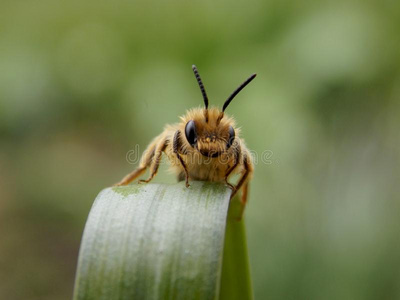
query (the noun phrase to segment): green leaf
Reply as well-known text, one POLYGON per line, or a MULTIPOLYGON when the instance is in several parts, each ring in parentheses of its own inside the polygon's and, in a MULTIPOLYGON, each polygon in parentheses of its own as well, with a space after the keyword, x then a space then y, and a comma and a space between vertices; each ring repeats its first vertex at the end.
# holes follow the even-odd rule
POLYGON ((230 194, 231 190, 222 184, 199 182, 191 182, 191 188, 186 188, 183 182, 174 185, 160 184, 147 184, 108 188, 102 191, 95 200, 87 221, 81 244, 73 300, 157 299, 251 299, 251 289, 248 268, 243 223, 229 217, 224 251, 224 242, 230 194), (220 278, 223 264, 223 279, 220 278), (223 263, 223 252, 226 259, 223 263), (221 298, 218 297, 221 288, 221 298))
POLYGON ((249 265, 244 220, 239 221, 238 218, 241 212, 241 205, 238 197, 235 197, 231 202, 229 210, 226 228, 224 252, 223 253, 223 263, 221 285, 220 295, 219 300, 248 300, 253 299, 253 293, 249 265))

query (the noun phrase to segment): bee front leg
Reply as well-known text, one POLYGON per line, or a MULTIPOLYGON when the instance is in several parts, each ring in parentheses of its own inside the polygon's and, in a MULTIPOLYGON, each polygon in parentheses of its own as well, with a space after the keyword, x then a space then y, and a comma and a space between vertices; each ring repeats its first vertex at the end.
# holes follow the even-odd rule
POLYGON ((232 198, 236 195, 237 191, 241 189, 242 187, 241 203, 242 207, 241 208, 241 212, 239 217, 239 221, 242 218, 246 204, 247 204, 248 192, 248 179, 249 175, 253 172, 253 166, 246 153, 243 157, 243 162, 244 170, 243 174, 235 188, 233 194, 232 192, 231 198, 232 198))
POLYGON ((234 163, 227 171, 225 175, 225 184, 227 184, 232 190, 232 194, 236 193, 236 189, 232 184, 228 182, 228 179, 229 177, 239 164, 239 160, 240 154, 241 153, 239 145, 236 142, 233 148, 234 154, 234 163))
POLYGON ((114 185, 114 186, 118 186, 127 185, 145 172, 147 167, 149 167, 154 156, 156 148, 156 143, 153 142, 153 143, 149 145, 149 146, 144 153, 141 160, 139 167, 127 175, 119 182, 115 184, 114 185))
POLYGON ((166 147, 169 141, 167 140, 169 139, 164 138, 162 141, 157 144, 155 149, 155 153, 151 162, 150 167, 150 176, 145 180, 139 180, 139 183, 147 183, 151 181, 157 173, 161 160, 162 154, 166 147))
POLYGON ((232 190, 232 194, 234 194, 236 192, 236 188, 232 184, 228 182, 228 179, 233 170, 238 166, 238 164, 236 161, 235 163, 227 172, 225 176, 225 184, 229 186, 232 190))
POLYGON ((186 187, 188 187, 190 186, 189 181, 189 174, 186 165, 181 156, 179 152, 179 151, 181 147, 181 141, 180 137, 181 133, 179 130, 175 132, 173 140, 173 151, 179 160, 182 167, 184 171, 185 175, 185 179, 186 187))

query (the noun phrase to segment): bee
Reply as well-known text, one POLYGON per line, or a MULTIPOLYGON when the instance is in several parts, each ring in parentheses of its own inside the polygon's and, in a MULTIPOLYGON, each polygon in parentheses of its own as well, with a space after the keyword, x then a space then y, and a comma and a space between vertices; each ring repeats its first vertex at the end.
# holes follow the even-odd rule
POLYGON ((171 170, 177 174, 179 180, 185 180, 186 187, 190 187, 189 180, 195 180, 217 182, 222 182, 226 184, 232 189, 231 198, 241 189, 242 214, 247 201, 249 181, 253 173, 254 169, 250 153, 243 140, 239 135, 239 130, 236 126, 233 118, 225 114, 225 110, 238 93, 255 78, 256 74, 252 75, 235 90, 226 100, 221 110, 215 107, 210 108, 207 94, 197 68, 194 64, 192 68, 203 97, 205 107, 192 109, 186 112, 184 116, 180 117, 181 122, 171 125, 166 125, 163 132, 152 141, 143 154, 138 168, 126 176, 115 185, 119 186, 128 184, 143 174, 148 167, 151 173, 146 180, 139 180, 139 183, 148 183, 154 178, 158 171, 163 152, 168 158, 171 170), (229 179, 233 174, 241 174, 236 185, 230 184, 229 179))

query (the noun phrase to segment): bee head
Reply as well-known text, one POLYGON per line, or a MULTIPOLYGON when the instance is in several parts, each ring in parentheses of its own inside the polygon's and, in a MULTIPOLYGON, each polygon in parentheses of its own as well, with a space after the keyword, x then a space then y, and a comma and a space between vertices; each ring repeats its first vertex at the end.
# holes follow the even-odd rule
POLYGON ((233 92, 224 103, 222 110, 208 107, 208 98, 203 84, 195 64, 192 68, 202 93, 205 106, 204 109, 197 109, 189 111, 187 115, 182 119, 185 123, 185 128, 184 130, 186 139, 190 146, 198 150, 203 156, 215 158, 219 156, 231 147, 235 139, 236 134, 235 132, 234 119, 225 116, 224 111, 236 95, 249 83, 256 77, 256 73, 252 75, 233 92))
POLYGON ((215 158, 217 157, 229 149, 233 144, 236 135, 234 127, 234 120, 228 117, 218 121, 221 111, 215 108, 208 109, 208 120, 206 121, 204 117, 204 112, 200 109, 196 109, 189 111, 185 119, 186 122, 184 131, 187 142, 204 156, 215 158))

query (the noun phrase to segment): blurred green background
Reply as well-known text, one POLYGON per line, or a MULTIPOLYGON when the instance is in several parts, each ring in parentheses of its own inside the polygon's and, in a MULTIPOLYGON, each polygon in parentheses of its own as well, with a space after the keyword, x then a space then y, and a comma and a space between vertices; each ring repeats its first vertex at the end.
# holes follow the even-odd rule
MULTIPOLYGON (((84 223, 93 200, 101 189, 114 183, 136 166, 126 161, 126 153, 140 144, 140 152, 162 129, 165 124, 176 122, 186 109, 202 104, 202 97, 190 67, 196 63, 202 76, 212 104, 221 105, 229 94, 252 72, 259 75, 230 105, 228 112, 235 116, 249 148, 261 155, 266 149, 271 155, 269 164, 258 160, 246 215, 251 265, 256 299, 400 299, 400 157, 399 153, 400 75, 400 1, 394 1, 171 1, 106 1, 2 0, 0 8, 0 299, 70 299, 79 245, 84 223)), ((156 182, 175 182, 163 166, 156 182)))

